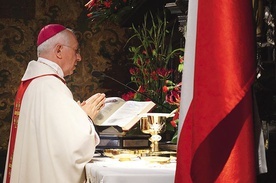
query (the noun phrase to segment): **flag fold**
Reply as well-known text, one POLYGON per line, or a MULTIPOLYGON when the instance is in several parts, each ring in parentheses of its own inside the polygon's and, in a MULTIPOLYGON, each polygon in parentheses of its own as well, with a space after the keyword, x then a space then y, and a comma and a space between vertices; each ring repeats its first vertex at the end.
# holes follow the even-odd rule
POLYGON ((252 93, 251 89, 254 81, 256 72, 255 53, 255 35, 253 18, 252 1, 244 1, 232 0, 233 1, 212 0, 208 1, 200 0, 189 1, 187 33, 185 51, 180 112, 180 121, 184 121, 180 127, 177 154, 177 167, 175 179, 176 183, 241 182, 255 183, 255 165, 252 93))

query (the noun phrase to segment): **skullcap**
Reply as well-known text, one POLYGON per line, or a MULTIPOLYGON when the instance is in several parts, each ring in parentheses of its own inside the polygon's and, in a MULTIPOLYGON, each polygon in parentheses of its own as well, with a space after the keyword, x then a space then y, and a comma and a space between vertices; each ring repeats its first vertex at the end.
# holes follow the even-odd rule
POLYGON ((67 28, 59 24, 50 24, 45 26, 40 30, 40 31, 38 35, 37 43, 37 47, 38 46, 44 42, 45 41, 52 37, 58 33, 66 29, 67 28))

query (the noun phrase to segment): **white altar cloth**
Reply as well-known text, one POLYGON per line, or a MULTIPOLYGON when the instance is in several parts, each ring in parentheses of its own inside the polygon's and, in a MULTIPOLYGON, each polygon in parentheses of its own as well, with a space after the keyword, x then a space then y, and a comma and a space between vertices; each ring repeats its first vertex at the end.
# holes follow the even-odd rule
POLYGON ((94 158, 91 162, 86 165, 85 170, 86 168, 87 183, 173 183, 174 179, 176 166, 176 162, 167 163, 165 164, 153 163, 143 160, 136 158, 132 161, 125 161, 121 162, 117 159, 107 158, 94 158))

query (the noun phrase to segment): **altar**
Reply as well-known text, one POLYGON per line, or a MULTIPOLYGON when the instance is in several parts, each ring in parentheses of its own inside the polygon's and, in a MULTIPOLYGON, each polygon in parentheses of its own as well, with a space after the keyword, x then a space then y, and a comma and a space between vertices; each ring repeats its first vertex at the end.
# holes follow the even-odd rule
POLYGON ((125 135, 120 136, 111 133, 107 135, 106 131, 100 131, 101 144, 97 145, 97 153, 94 157, 85 167, 87 183, 161 183, 174 183, 176 167, 176 149, 170 149, 168 145, 172 145, 173 144, 160 143, 161 138, 160 134, 165 128, 166 119, 174 115, 174 113, 145 113, 139 117, 140 118, 140 129, 144 134, 148 134, 146 137, 142 136, 123 136, 125 135), (165 148, 162 148, 162 144, 165 148))
POLYGON ((162 182, 169 183, 173 183, 174 181, 176 166, 176 159, 157 157, 159 159, 155 159, 154 157, 132 157, 131 160, 125 160, 113 158, 105 157, 94 157, 92 161, 85 166, 87 181, 87 183, 142 183, 140 182, 147 183, 158 183, 162 182), (152 161, 148 158, 150 158, 154 161, 152 161))

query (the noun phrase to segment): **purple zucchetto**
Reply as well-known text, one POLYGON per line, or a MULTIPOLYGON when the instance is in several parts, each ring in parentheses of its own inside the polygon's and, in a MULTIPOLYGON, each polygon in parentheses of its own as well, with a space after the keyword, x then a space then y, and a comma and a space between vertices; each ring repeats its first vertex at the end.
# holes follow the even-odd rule
POLYGON ((38 35, 37 42, 37 46, 38 46, 44 42, 45 41, 52 37, 58 33, 66 29, 67 28, 59 24, 50 24, 45 26, 40 30, 40 31, 38 35))

